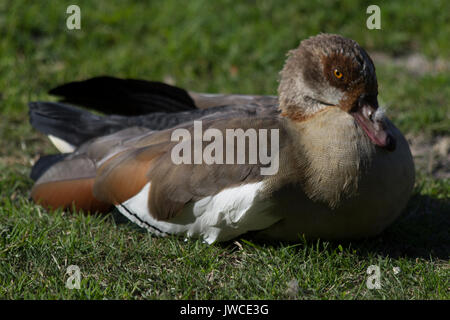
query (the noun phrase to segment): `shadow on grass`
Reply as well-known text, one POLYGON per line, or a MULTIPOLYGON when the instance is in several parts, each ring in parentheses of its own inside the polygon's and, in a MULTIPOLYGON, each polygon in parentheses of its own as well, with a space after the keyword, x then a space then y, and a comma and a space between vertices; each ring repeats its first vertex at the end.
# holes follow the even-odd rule
POLYGON ((450 258, 450 199, 437 199, 429 196, 421 195, 413 196, 403 214, 396 222, 377 237, 365 240, 360 243, 353 243, 353 247, 359 247, 359 253, 366 253, 371 252, 389 256, 394 258, 401 257, 409 258, 440 259, 446 260, 450 258))
MULTIPOLYGON (((450 201, 447 199, 437 199, 429 196, 415 195, 411 199, 406 209, 399 219, 391 226, 379 235, 380 236, 357 241, 336 241, 330 242, 326 250, 336 250, 339 245, 356 250, 356 253, 361 256, 370 255, 377 255, 388 256, 392 258, 425 259, 434 259, 445 260, 450 258, 450 201)), ((276 247, 293 244, 285 242, 266 241, 259 239, 250 232, 241 238, 251 241, 254 244, 263 247, 267 245, 276 247)), ((112 216, 116 224, 128 224, 139 231, 146 232, 146 229, 141 228, 130 221, 116 210, 112 211, 112 216)), ((236 239, 216 244, 222 247, 232 250, 236 246, 234 243, 236 239)), ((307 245, 316 245, 318 240, 302 240, 307 245)))
MULTIPOLYGON (((412 197, 400 218, 378 236, 361 240, 343 241, 331 241, 325 250, 338 250, 339 246, 354 249, 359 256, 368 256, 379 255, 394 258, 405 258, 413 260, 418 259, 448 260, 450 257, 450 199, 439 199, 424 195, 417 194, 412 197)), ((245 238, 257 245, 270 245, 275 246, 290 245, 293 243, 281 242, 268 242, 254 237, 252 233, 248 233, 245 238)), ((302 239, 305 245, 316 245, 317 241, 322 242, 326 242, 321 240, 309 240, 302 239)))

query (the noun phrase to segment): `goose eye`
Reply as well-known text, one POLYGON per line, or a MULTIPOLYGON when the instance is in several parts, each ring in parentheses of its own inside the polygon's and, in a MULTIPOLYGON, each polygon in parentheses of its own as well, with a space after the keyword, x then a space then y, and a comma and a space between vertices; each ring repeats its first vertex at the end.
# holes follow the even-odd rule
POLYGON ((334 74, 336 78, 340 79, 344 76, 343 75, 338 69, 334 69, 334 74))

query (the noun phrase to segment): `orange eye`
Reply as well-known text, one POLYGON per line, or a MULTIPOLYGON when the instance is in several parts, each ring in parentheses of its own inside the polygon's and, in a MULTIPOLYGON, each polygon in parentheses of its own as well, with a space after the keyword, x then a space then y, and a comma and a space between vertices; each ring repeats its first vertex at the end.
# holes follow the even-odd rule
POLYGON ((339 70, 335 69, 334 72, 335 77, 339 79, 343 77, 343 75, 339 70))

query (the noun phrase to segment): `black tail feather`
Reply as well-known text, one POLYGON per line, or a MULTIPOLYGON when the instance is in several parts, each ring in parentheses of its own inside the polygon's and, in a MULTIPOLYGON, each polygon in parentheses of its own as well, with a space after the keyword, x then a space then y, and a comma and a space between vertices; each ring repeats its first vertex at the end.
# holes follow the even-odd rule
POLYGON ((130 79, 122 79, 106 76, 92 78, 84 81, 72 82, 57 87, 49 91, 50 94, 61 97, 63 102, 84 106, 107 114, 113 114, 130 116, 146 114, 154 112, 176 112, 196 109, 195 103, 187 92, 180 88, 159 82, 153 82, 144 80, 130 79))
POLYGON ((112 133, 120 130, 126 128, 128 124, 120 119, 118 115, 116 118, 99 116, 82 109, 60 103, 48 102, 31 102, 29 105, 29 110, 30 124, 39 131, 45 134, 57 137, 67 142, 76 147, 88 140, 96 137, 112 133))

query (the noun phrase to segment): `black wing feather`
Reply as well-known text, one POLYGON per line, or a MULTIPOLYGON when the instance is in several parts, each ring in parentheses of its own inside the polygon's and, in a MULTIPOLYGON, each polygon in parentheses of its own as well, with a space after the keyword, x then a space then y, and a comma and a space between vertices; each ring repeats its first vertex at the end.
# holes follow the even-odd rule
POLYGON ((187 92, 183 89, 163 83, 159 82, 136 79, 123 79, 107 76, 101 76, 82 81, 71 82, 57 87, 49 91, 49 94, 61 97, 61 101, 86 107, 108 114, 113 114, 129 116, 140 115, 156 112, 176 112, 196 109, 195 103, 187 92))

